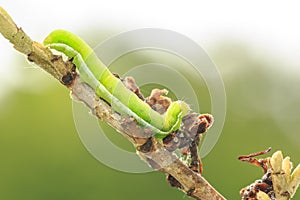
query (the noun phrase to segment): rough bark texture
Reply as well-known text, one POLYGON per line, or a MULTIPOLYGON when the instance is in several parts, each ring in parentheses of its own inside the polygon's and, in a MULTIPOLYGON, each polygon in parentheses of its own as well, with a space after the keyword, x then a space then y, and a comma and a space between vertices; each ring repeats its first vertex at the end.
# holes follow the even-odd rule
POLYGON ((99 119, 105 121, 117 130, 131 142, 137 149, 138 155, 151 166, 156 169, 171 175, 173 177, 179 182, 182 187, 181 188, 186 194, 196 199, 213 200, 221 200, 225 199, 222 195, 217 192, 202 176, 190 169, 177 158, 176 155, 166 149, 158 140, 153 137, 147 138, 144 137, 147 131, 138 126, 134 119, 115 113, 107 103, 96 96, 94 91, 88 86, 80 81, 80 77, 75 73, 73 66, 70 62, 64 62, 60 56, 54 55, 52 53, 49 49, 38 43, 31 40, 20 27, 19 29, 12 19, 4 9, 0 7, 0 31, 4 37, 10 41, 14 45, 15 49, 28 56, 29 61, 33 62, 49 73, 55 78, 68 87, 72 92, 73 97, 86 104, 99 119))

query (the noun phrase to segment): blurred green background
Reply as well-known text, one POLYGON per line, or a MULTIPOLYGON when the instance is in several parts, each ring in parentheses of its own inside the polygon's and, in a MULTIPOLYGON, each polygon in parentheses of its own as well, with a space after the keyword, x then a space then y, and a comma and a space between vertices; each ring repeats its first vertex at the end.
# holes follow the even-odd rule
MULTIPOLYGON (((72 114, 72 101, 69 97, 69 91, 48 75, 27 62, 23 56, 16 53, 10 65, 0 67, 11 67, 17 73, 18 84, 7 85, 2 84, 0 89, 10 89, 0 101, 0 155, 1 159, 0 172, 0 199, 11 200, 36 200, 71 199, 75 200, 118 199, 189 199, 184 194, 171 187, 166 183, 164 174, 157 172, 142 174, 129 174, 110 169, 92 157, 82 144, 76 131, 72 114)), ((279 149, 283 151, 284 155, 289 155, 295 164, 300 163, 299 132, 300 111, 299 72, 295 72, 283 70, 286 64, 278 59, 266 56, 253 46, 230 40, 223 40, 208 50, 209 55, 220 71, 226 88, 227 100, 227 112, 225 124, 221 137, 211 153, 203 159, 204 165, 204 175, 207 180, 228 199, 239 199, 239 190, 263 175, 260 168, 239 162, 236 158, 240 155, 263 150, 269 146, 273 147, 273 152, 279 149)), ((112 68, 136 66, 139 62, 153 59, 153 53, 145 52, 126 56, 113 63, 112 68)), ((200 99, 201 112, 210 112, 210 100, 206 85, 202 80, 191 77, 191 82, 198 88, 197 95, 200 99)), ((125 149, 132 149, 127 141, 114 133, 107 136, 117 145, 125 149)), ((106 36, 93 35, 82 33, 89 43, 95 44, 106 36)), ((143 92, 147 93, 151 87, 144 87, 143 92)), ((121 74, 127 71, 123 68, 118 72, 121 74)), ((293 198, 300 199, 300 192, 293 198)), ((175 60, 174 64, 183 64, 175 60)), ((161 55, 167 60, 168 55, 161 55)))

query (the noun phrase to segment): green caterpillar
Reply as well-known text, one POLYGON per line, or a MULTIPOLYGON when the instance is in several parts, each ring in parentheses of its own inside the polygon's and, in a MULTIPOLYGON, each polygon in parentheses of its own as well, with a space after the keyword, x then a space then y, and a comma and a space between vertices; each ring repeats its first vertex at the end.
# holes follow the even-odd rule
POLYGON ((171 103, 166 112, 162 115, 152 109, 148 104, 143 101, 123 84, 121 80, 114 76, 104 64, 100 60, 93 51, 91 47, 82 40, 79 36, 64 30, 55 30, 46 37, 44 44, 51 48, 63 53, 69 58, 73 58, 72 62, 74 63, 82 80, 95 90, 95 94, 111 104, 116 111, 126 115, 134 117, 141 126, 151 128, 153 134, 157 137, 164 137, 170 133, 177 130, 180 126, 183 116, 189 113, 189 107, 184 101, 176 101, 171 103))

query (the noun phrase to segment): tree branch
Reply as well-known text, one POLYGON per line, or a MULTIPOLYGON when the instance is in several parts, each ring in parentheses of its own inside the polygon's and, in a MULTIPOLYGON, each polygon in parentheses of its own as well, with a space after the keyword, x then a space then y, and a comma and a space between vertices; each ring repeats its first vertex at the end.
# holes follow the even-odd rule
POLYGON ((33 41, 23 30, 16 25, 12 19, 4 9, 0 6, 0 30, 1 34, 13 44, 15 49, 24 54, 28 56, 28 60, 35 63, 57 79, 64 84, 63 80, 71 73, 71 67, 69 63, 65 63, 60 56, 54 55, 52 53, 49 49, 38 43, 33 41))
POLYGON ((18 28, 12 19, 4 9, 0 7, 0 33, 13 44, 16 50, 28 56, 29 61, 33 62, 39 66, 69 88, 72 92, 73 97, 87 105, 98 118, 106 122, 121 133, 124 136, 135 146, 140 157, 151 166, 156 169, 171 175, 179 182, 181 186, 180 188, 188 195, 196 199, 219 200, 224 200, 225 198, 220 194, 200 175, 193 171, 179 160, 175 154, 165 149, 163 145, 156 139, 152 137, 151 138, 139 137, 145 133, 130 117, 123 116, 113 111, 111 107, 107 103, 96 96, 94 90, 84 83, 80 82, 80 77, 73 71, 73 65, 68 62, 64 62, 61 57, 53 54, 49 49, 38 43, 31 40, 21 28, 18 28), (148 149, 143 148, 145 144, 150 144, 148 149))
POLYGON ((272 148, 268 148, 267 150, 247 155, 240 156, 238 159, 255 165, 261 167, 265 173, 261 179, 256 181, 250 185, 244 188, 240 192, 243 200, 288 200, 292 198, 297 190, 299 186, 300 182, 300 164, 292 171, 293 165, 288 156, 283 159, 283 155, 281 151, 277 151, 270 157, 262 159, 258 159, 254 157, 268 153, 272 148))

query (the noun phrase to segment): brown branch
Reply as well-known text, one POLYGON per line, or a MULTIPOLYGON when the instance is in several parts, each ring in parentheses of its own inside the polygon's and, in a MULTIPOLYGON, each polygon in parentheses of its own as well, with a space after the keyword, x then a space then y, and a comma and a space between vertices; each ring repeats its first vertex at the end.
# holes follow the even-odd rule
POLYGON ((272 156, 262 159, 258 159, 254 157, 265 154, 269 152, 272 148, 268 148, 267 150, 247 155, 240 156, 238 159, 263 168, 264 174, 261 179, 256 181, 250 185, 242 189, 240 193, 242 197, 242 200, 288 200, 292 198, 297 190, 299 186, 300 182, 300 164, 296 167, 294 171, 292 172, 293 165, 289 157, 283 158, 283 155, 281 151, 276 151, 272 156))
POLYGON ((170 174, 181 184, 183 191, 196 199, 219 200, 225 199, 201 176, 197 173, 194 172, 181 162, 174 154, 167 150, 154 138, 150 139, 152 143, 150 151, 141 151, 140 147, 146 143, 148 139, 136 137, 139 134, 143 134, 143 130, 137 126, 133 137, 133 132, 128 130, 126 125, 129 119, 114 112, 108 104, 97 97, 92 89, 84 83, 80 82, 80 78, 76 78, 71 88, 73 96, 88 106, 98 118, 105 121, 132 142, 140 151, 138 151, 139 156, 152 167, 168 174, 170 174))
POLYGON ((224 200, 225 198, 220 194, 200 175, 190 169, 177 158, 175 154, 165 149, 163 145, 159 141, 154 138, 150 138, 140 137, 145 135, 145 130, 138 126, 135 121, 128 117, 120 115, 112 110, 112 109, 107 103, 96 96, 94 90, 84 83, 80 82, 80 77, 74 72, 72 64, 63 61, 61 57, 53 54, 49 49, 38 43, 31 40, 20 27, 19 29, 12 19, 3 8, 0 7, 0 31, 4 37, 12 43, 16 49, 27 56, 29 60, 33 62, 42 68, 70 89, 74 98, 86 104, 98 118, 106 122, 121 133, 124 136, 136 147, 139 156, 153 168, 169 174, 177 180, 181 186, 180 188, 188 195, 195 199, 214 200, 224 200))
POLYGON ((27 56, 29 61, 33 62, 42 68, 61 82, 66 85, 68 84, 67 81, 63 81, 71 74, 71 67, 69 63, 65 63, 60 56, 54 55, 52 53, 49 49, 38 43, 33 41, 23 30, 16 25, 12 19, 4 9, 0 6, 0 30, 1 34, 13 44, 15 49, 27 56))

